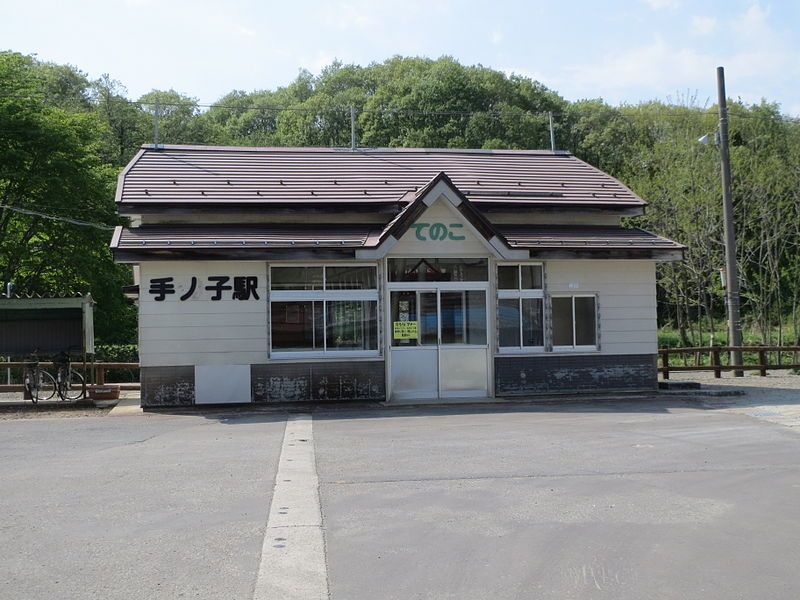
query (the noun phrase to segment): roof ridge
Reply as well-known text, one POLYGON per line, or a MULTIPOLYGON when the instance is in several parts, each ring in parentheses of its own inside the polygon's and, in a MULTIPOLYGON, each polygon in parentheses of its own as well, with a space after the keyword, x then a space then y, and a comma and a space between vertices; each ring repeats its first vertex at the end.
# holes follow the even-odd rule
POLYGON ((142 144, 140 149, 149 151, 180 150, 232 152, 282 152, 333 153, 343 155, 351 154, 380 153, 393 154, 416 153, 443 154, 512 155, 562 156, 573 157, 572 153, 566 150, 524 149, 490 149, 468 148, 390 147, 359 147, 354 150, 348 147, 298 146, 239 146, 217 145, 181 144, 142 144))

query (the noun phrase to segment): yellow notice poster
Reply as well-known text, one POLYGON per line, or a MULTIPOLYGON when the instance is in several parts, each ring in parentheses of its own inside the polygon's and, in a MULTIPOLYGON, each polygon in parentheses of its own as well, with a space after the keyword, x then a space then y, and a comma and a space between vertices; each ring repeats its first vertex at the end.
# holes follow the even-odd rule
POLYGON ((393 321, 393 339, 418 339, 418 321, 393 321))

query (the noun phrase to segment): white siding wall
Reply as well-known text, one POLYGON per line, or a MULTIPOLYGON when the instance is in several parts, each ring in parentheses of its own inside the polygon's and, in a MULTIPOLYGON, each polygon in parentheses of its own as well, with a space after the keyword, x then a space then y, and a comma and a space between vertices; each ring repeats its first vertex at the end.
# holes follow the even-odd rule
POLYGON ((547 291, 551 294, 597 294, 600 326, 600 351, 604 354, 655 354, 657 350, 656 293, 655 261, 576 260, 572 261, 547 261, 546 268, 547 291))
MULTIPOLYGON (((139 349, 141 366, 167 366, 225 364, 260 364, 267 361, 268 344, 267 291, 267 266, 265 262, 167 261, 140 264, 139 349), (231 291, 224 292, 222 301, 211 301, 212 292, 204 289, 211 275, 229 275, 231 286, 234 276, 258 276, 258 300, 231 300, 231 291), (174 277, 175 293, 158 303, 148 291, 150 280, 158 277, 174 277), (185 301, 179 299, 188 289, 192 275, 198 278, 197 288, 191 298, 185 301)), ((649 261, 564 260, 546 262, 547 291, 551 294, 597 294, 600 325, 600 352, 604 354, 655 354, 657 349, 655 262, 649 261)))
POLYGON ((266 262, 191 261, 167 261, 140 264, 139 344, 141 366, 165 366, 263 363, 267 356, 267 283, 266 262), (232 300, 232 291, 224 291, 220 301, 211 301, 213 293, 204 289, 209 284, 208 277, 218 275, 231 277, 227 284, 233 286, 233 276, 258 276, 257 292, 260 300, 232 300), (174 277, 175 293, 167 296, 164 301, 155 301, 148 291, 151 278, 174 277), (192 276, 197 277, 197 287, 191 298, 184 301, 179 299, 189 288, 192 276))

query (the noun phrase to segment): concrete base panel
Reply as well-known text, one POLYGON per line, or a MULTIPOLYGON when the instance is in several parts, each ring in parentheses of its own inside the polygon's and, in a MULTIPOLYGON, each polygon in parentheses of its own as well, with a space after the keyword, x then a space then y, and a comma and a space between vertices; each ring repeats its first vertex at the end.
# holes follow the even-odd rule
MULTIPOLYGON (((310 401, 384 401, 386 397, 384 361, 351 361, 316 363, 279 363, 250 365, 251 403, 310 401)), ((195 366, 177 366, 173 367, 141 367, 141 398, 143 407, 186 406, 196 404, 195 379, 195 366)))
POLYGON ((656 355, 647 354, 637 355, 582 355, 553 354, 545 356, 512 356, 495 358, 495 388, 497 396, 516 396, 581 391, 599 392, 617 390, 633 391, 638 390, 655 390, 657 386, 657 374, 656 355))
POLYGON ((182 406, 193 405, 195 401, 195 366, 172 366, 170 367, 144 367, 140 368, 141 393, 141 407, 174 406, 182 406))
POLYGON ((338 401, 347 400, 370 401, 384 401, 386 396, 385 385, 385 363, 381 361, 351 361, 316 363, 293 363, 252 365, 251 370, 252 392, 253 400, 258 403, 304 401, 338 401))

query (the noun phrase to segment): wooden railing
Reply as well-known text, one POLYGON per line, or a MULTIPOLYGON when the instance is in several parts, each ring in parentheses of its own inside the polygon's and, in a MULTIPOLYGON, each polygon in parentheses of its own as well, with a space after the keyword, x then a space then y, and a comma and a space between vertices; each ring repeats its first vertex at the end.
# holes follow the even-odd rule
MULTIPOLYGON (((116 369, 139 369, 139 363, 107 362, 97 362, 93 365, 90 363, 86 363, 86 367, 87 373, 91 373, 93 367, 95 374, 95 380, 86 383, 94 383, 98 385, 105 385, 106 371, 116 369)), ((28 362, 0 362, 0 381, 5 378, 4 370, 8 368, 15 369, 24 369, 28 362)), ((20 383, 10 385, 4 384, 0 385, 0 392, 8 392, 23 391, 23 385, 20 383)), ((41 368, 48 370, 54 375, 57 368, 52 361, 40 361, 39 364, 41 368)), ((136 383, 119 383, 120 388, 132 390, 139 389, 140 385, 137 381, 136 383)), ((82 371, 83 362, 73 361, 72 366, 74 370, 82 371)))
POLYGON ((767 376, 767 370, 800 369, 800 346, 713 346, 705 347, 664 348, 657 351, 662 364, 657 368, 665 380, 669 378, 670 372, 691 371, 713 371, 715 378, 720 378, 723 371, 734 371, 757 370, 761 376, 767 376), (732 351, 742 351, 744 365, 736 366, 721 360, 732 351), (677 365, 669 357, 674 355, 678 355, 683 358, 682 363, 677 365), (747 358, 757 356, 757 363, 748 363, 747 358), (687 356, 694 358, 694 364, 687 364, 687 356), (770 363, 770 356, 776 356, 778 361, 770 363), (790 362, 784 362, 783 357, 787 355, 791 358, 790 362))

